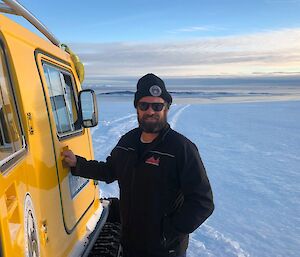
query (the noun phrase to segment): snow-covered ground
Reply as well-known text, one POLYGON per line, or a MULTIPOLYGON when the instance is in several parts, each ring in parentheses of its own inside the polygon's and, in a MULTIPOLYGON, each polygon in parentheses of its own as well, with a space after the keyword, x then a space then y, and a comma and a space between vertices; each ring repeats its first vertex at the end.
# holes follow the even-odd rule
MULTIPOLYGON (((300 248, 300 131, 300 101, 200 104, 190 103, 182 100, 171 106, 168 120, 172 127, 192 140, 198 147, 212 185, 216 207, 215 211, 208 221, 204 224, 191 235, 188 257, 215 256, 236 256, 240 257, 247 256, 264 257, 275 256, 294 257, 299 256, 300 248)), ((99 96, 98 100, 100 121, 98 126, 92 130, 95 158, 104 161, 122 134, 137 126, 136 116, 132 101, 126 98, 99 96)), ((100 183, 102 196, 118 196, 118 187, 116 183, 109 185, 100 183)))

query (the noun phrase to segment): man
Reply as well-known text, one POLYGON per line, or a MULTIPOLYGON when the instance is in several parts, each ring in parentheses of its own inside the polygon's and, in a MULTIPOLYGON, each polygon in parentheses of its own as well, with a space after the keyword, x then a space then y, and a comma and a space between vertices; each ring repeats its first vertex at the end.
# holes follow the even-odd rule
POLYGON ((122 137, 105 162, 90 161, 75 155, 69 149, 63 153, 65 163, 71 167, 72 174, 103 181, 110 183, 117 180, 120 188, 120 212, 122 227, 122 244, 125 257, 166 257, 170 256, 179 257, 186 256, 186 251, 188 244, 188 234, 192 232, 210 216, 214 208, 212 192, 207 175, 196 146, 182 135, 172 130, 167 122, 167 115, 173 99, 166 89, 163 81, 154 74, 147 74, 138 81, 134 101, 137 112, 139 127, 128 132, 122 137))

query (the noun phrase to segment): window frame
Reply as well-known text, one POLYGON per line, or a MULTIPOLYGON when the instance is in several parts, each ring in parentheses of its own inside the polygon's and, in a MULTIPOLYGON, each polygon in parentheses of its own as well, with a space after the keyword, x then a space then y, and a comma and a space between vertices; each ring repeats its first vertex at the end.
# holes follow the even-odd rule
MULTIPOLYGON (((83 128, 81 124, 79 124, 79 128, 77 129, 76 130, 75 123, 76 122, 73 123, 74 127, 74 131, 62 132, 58 132, 55 116, 56 115, 52 110, 52 104, 50 98, 50 90, 49 86, 47 82, 46 74, 44 66, 45 65, 49 66, 54 69, 60 72, 60 81, 63 86, 64 79, 63 81, 63 75, 65 75, 69 76, 72 86, 73 92, 74 102, 76 106, 77 115, 77 119, 79 122, 79 114, 78 93, 76 82, 73 73, 65 67, 59 66, 59 64, 52 62, 51 61, 47 59, 42 58, 40 59, 41 65, 41 71, 40 71, 43 75, 44 79, 45 82, 44 87, 46 86, 48 94, 49 97, 47 97, 49 100, 50 106, 48 106, 48 112, 52 112, 53 119, 58 140, 61 141, 68 138, 79 135, 83 133, 83 128)), ((64 91, 64 101, 66 101, 66 94, 64 91)), ((70 118, 68 112, 68 119, 70 118)), ((66 107, 68 108, 67 104, 66 102, 66 107)))
MULTIPOLYGON (((3 127, 1 123, 2 119, 1 117, 0 119, 0 137, 2 138, 3 144, 0 143, 0 149, 6 149, 10 147, 11 145, 8 141, 7 143, 4 126, 3 127)), ((4 113, 3 114, 3 119, 6 123, 7 122, 4 113)), ((2 93, 1 90, 0 88, 0 90, 0 98, 2 93)), ((1 109, 0 107, 0 111, 1 113, 1 109)), ((0 86, 1 88, 1 84, 0 86)))
MULTIPOLYGON (((1 38, 0 39, 0 55, 2 55, 2 59, 0 56, 0 62, 2 66, 4 71, 4 75, 6 75, 7 88, 8 92, 10 95, 12 100, 11 105, 16 116, 14 120, 15 124, 18 128, 20 133, 21 144, 21 148, 18 150, 12 153, 8 156, 1 160, 0 161, 0 174, 1 174, 5 173, 7 169, 15 164, 25 153, 27 149, 27 146, 23 126, 20 118, 19 107, 18 103, 16 99, 14 87, 14 84, 12 80, 10 63, 7 57, 8 56, 7 49, 4 44, 1 38)), ((6 146, 4 144, 1 148, 6 146)))

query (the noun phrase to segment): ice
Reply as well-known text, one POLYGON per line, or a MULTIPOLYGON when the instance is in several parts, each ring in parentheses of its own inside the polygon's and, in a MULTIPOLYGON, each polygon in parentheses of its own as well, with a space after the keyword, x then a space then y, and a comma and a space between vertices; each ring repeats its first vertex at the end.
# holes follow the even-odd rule
MULTIPOLYGON (((184 110, 190 106, 191 105, 185 105, 181 107, 180 107, 178 111, 177 109, 175 113, 170 120, 170 117, 169 119, 169 123, 171 127, 171 128, 175 128, 176 126, 176 124, 180 116, 184 110)), ((173 113, 173 107, 171 111, 170 110, 170 115, 174 114, 173 113)))
MULTIPOLYGON (((176 98, 174 103, 171 107, 168 119, 172 127, 189 138, 197 145, 206 168, 213 189, 216 207, 215 212, 204 224, 191 235, 188 257, 224 256, 255 257, 284 256, 294 257, 299 256, 300 236, 300 186, 300 101, 282 101, 266 102, 198 104, 180 101, 176 103, 176 98)), ((137 126, 136 113, 130 97, 125 100, 117 97, 98 96, 100 119, 99 126, 93 129, 92 134, 96 160, 104 160, 118 141, 121 135, 127 131, 137 126)), ((118 196, 118 187, 116 183, 108 185, 100 183, 102 196, 118 196)))

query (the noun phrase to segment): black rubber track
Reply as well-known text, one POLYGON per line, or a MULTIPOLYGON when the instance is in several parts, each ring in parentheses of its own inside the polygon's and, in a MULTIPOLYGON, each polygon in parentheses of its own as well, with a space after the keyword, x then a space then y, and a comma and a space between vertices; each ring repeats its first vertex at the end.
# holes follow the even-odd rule
POLYGON ((88 256, 91 257, 122 257, 122 252, 120 243, 121 233, 121 227, 120 223, 114 222, 115 223, 109 222, 107 222, 102 229, 91 251, 88 256))

